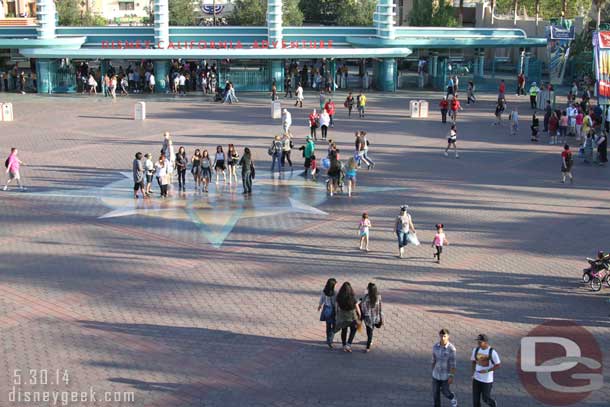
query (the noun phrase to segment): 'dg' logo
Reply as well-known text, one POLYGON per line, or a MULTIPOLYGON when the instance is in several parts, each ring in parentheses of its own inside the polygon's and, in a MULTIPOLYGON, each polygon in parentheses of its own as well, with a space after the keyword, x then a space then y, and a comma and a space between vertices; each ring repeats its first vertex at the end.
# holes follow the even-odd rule
POLYGON ((592 334, 582 327, 571 321, 549 321, 533 329, 526 337, 522 338, 517 361, 517 368, 522 383, 529 394, 539 401, 548 405, 557 406, 566 406, 575 404, 587 398, 592 391, 598 390, 603 387, 602 354, 599 346, 592 334))

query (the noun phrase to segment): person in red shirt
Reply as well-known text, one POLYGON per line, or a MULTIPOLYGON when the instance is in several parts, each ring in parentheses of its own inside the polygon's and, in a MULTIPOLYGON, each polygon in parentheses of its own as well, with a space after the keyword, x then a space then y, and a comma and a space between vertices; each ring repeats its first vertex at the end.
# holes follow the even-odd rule
POLYGON ((549 132, 550 140, 549 144, 557 144, 557 138, 559 126, 559 119, 556 113, 557 112, 553 112, 549 120, 549 132))
POLYGON ((451 116, 453 124, 455 124, 457 119, 457 111, 459 110, 463 110, 459 101, 457 97, 454 97, 451 101, 451 116))
POLYGON ((501 82, 499 86, 499 93, 498 98, 504 99, 505 97, 505 84, 504 80, 501 80, 501 82))
POLYGON ((313 109, 312 113, 310 113, 308 117, 310 129, 310 135, 315 139, 313 140, 317 140, 317 129, 319 126, 319 115, 316 110, 317 109, 313 109))
POLYGON ((573 158, 572 153, 568 144, 564 144, 564 150, 561 154, 562 160, 561 173, 562 171, 562 183, 565 183, 566 176, 570 178, 570 183, 573 183, 573 176, 571 172, 573 164, 573 158))
POLYGON ((439 105, 442 117, 442 123, 446 123, 448 109, 449 107, 449 103, 447 100, 446 96, 443 96, 443 99, 440 101, 439 105))
POLYGON ((525 76, 523 72, 520 72, 517 79, 518 84, 517 91, 517 96, 524 95, 525 95, 525 76))
POLYGON ((335 104, 330 97, 324 106, 325 111, 326 110, 330 117, 330 127, 334 127, 334 124, 333 117, 335 113, 335 104))

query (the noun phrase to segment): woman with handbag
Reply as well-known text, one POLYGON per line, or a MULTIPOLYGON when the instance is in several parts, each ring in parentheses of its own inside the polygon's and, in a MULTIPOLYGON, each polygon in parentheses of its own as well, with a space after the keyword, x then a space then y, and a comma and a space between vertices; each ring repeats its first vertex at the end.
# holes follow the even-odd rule
POLYGON ((326 324, 326 342, 329 348, 333 349, 334 330, 335 322, 335 307, 336 295, 335 288, 337 279, 331 278, 327 280, 319 301, 318 311, 321 311, 320 317, 320 321, 324 321, 326 324))
POLYGON ((341 338, 344 352, 351 353, 352 351, 351 346, 355 336, 357 329, 360 324, 361 315, 359 306, 356 300, 354 292, 349 282, 344 282, 337 295, 335 305, 335 321, 334 333, 341 331, 341 338), (347 335, 348 327, 349 329, 349 339, 347 335))
POLYGON ((401 210, 400 215, 396 218, 395 225, 395 230, 398 238, 399 258, 403 258, 404 254, 404 247, 406 247, 408 243, 412 243, 419 246, 416 235, 416 231, 413 224, 411 216, 407 211, 409 205, 404 205, 400 208, 401 210))
POLYGON ((363 320, 366 328, 367 338, 367 343, 365 353, 369 353, 373 340, 373 333, 375 328, 381 328, 383 324, 383 317, 381 301, 381 297, 375 284, 370 282, 367 287, 367 293, 360 301, 360 307, 362 311, 363 320))

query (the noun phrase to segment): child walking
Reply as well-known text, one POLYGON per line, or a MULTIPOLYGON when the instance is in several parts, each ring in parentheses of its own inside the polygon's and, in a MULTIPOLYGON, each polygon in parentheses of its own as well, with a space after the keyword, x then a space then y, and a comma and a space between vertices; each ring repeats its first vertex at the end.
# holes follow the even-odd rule
POLYGON ((451 127, 447 140, 448 142, 447 146, 444 152, 444 156, 448 156, 448 151, 452 146, 455 152, 455 158, 459 158, 459 155, 457 151, 456 140, 457 142, 457 133, 456 126, 454 123, 451 127))
POLYGON ((366 212, 362 214, 362 218, 360 221, 359 226, 360 246, 360 250, 365 250, 367 253, 369 250, 369 231, 371 227, 371 223, 368 215, 366 212))
POLYGON ((432 247, 435 247, 436 251, 432 257, 437 259, 437 263, 440 264, 441 255, 443 247, 443 245, 448 245, 449 243, 447 240, 443 229, 444 225, 439 223, 435 226, 437 231, 433 240, 432 247))

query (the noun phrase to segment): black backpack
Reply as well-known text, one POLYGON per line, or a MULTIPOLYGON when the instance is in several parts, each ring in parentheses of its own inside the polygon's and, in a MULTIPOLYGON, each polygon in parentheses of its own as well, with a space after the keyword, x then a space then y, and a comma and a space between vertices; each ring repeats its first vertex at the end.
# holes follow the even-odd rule
POLYGON ((5 161, 5 168, 8 168, 9 164, 9 159, 8 157, 5 161))
MULTIPOLYGON (((489 360, 492 365, 495 365, 493 361, 492 356, 495 348, 491 347, 489 349, 489 360)), ((477 356, 479 349, 480 351, 480 347, 477 347, 475 350, 474 354, 475 356, 475 363, 476 361, 476 354, 477 356)))

